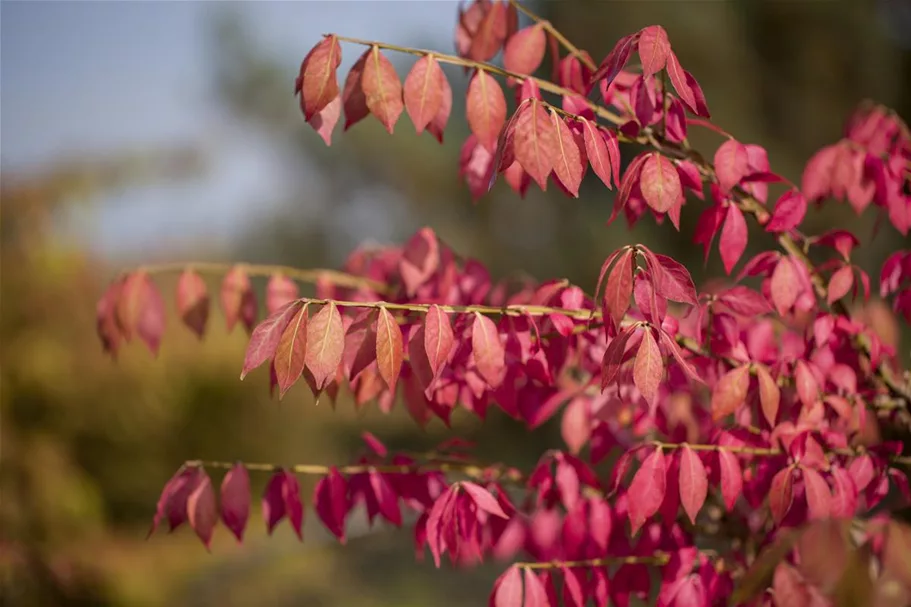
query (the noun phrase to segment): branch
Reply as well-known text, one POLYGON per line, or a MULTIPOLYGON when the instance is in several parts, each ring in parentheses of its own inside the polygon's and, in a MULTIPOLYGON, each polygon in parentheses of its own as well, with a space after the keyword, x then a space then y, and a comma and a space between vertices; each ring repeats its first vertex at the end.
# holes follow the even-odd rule
MULTIPOLYGON (((642 564, 660 566, 666 565, 671 560, 668 553, 659 551, 647 556, 628 556, 606 557, 586 560, 570 561, 526 562, 516 562, 513 566, 524 569, 551 569, 574 568, 592 568, 605 567, 617 564, 642 564)), ((714 552, 707 551, 714 555, 714 552)))
MULTIPOLYGON (((259 276, 270 276, 278 273, 301 282, 316 283, 322 279, 340 287, 357 288, 368 288, 379 293, 388 294, 390 290, 389 286, 371 279, 350 274, 335 270, 323 269, 300 269, 290 266, 253 264, 242 262, 233 263, 207 262, 167 262, 167 263, 144 265, 137 268, 151 274, 161 274, 181 271, 188 269, 207 274, 225 274, 236 266, 242 266, 248 275, 259 276)), ((121 274, 127 274, 126 270, 121 274)))

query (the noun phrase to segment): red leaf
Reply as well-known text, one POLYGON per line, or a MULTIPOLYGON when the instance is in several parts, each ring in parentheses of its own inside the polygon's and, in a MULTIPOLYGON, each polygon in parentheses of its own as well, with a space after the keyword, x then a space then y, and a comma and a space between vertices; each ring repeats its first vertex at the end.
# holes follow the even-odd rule
POLYGON ((794 376, 794 380, 799 399, 805 408, 809 408, 816 403, 819 398, 819 385, 813 373, 807 363, 803 360, 798 360, 796 366, 794 376))
POLYGON ((640 177, 640 187, 643 197, 648 205, 658 213, 665 213, 682 199, 683 195, 679 175, 673 164, 665 157, 659 153, 651 153, 643 165, 640 177))
POLYGON ((336 73, 341 61, 341 49, 337 38, 333 35, 327 35, 309 52, 302 62, 300 73, 301 104, 305 118, 308 122, 338 96, 339 92, 336 73))
POLYGON ((713 419, 717 421, 735 412, 746 399, 749 386, 749 365, 745 364, 729 371, 720 378, 713 391, 711 405, 713 419))
POLYGON ((210 301, 205 281, 198 273, 188 268, 181 273, 177 283, 176 292, 177 311, 184 323, 201 339, 204 334, 210 310, 210 301))
POLYGON ((368 109, 385 127, 388 132, 392 135, 396 123, 404 108, 402 86, 393 65, 380 51, 375 45, 370 51, 370 55, 365 63, 362 78, 362 86, 365 97, 365 102, 368 109))
POLYGON ((338 471, 336 467, 331 466, 328 474, 317 483, 314 493, 314 508, 318 516, 329 531, 339 539, 342 544, 346 543, 345 523, 350 505, 347 496, 347 484, 345 479, 338 471))
POLYGON ((828 485, 819 472, 810 468, 802 468, 806 498, 808 507, 808 513, 811 520, 828 518, 830 514, 830 503, 833 499, 832 493, 828 485))
POLYGON ((719 243, 719 250, 726 271, 729 275, 747 247, 748 232, 747 225, 740 209, 734 204, 729 204, 726 218, 719 243))
POLYGON ((519 110, 516 119, 513 140, 514 152, 516 159, 542 190, 546 190, 547 181, 554 164, 554 152, 557 147, 557 133, 553 130, 553 125, 542 105, 536 100, 531 100, 519 110))
POLYGON ((699 84, 691 74, 682 68, 676 55, 670 50, 667 59, 667 72, 672 83, 680 98, 687 106, 690 111, 696 115, 708 119, 710 115, 703 92, 699 84))
POLYGON ((299 298, 299 290, 296 283, 289 278, 279 273, 275 273, 270 276, 266 289, 266 306, 267 314, 272 315, 282 307, 288 303, 299 298))
POLYGON ((275 351, 273 366, 279 391, 280 400, 287 391, 301 376, 305 367, 307 356, 307 348, 309 309, 308 303, 298 309, 282 333, 279 343, 275 351))
POLYGON ((628 201, 635 186, 638 185, 643 164, 649 159, 649 153, 643 153, 634 158, 629 164, 620 181, 618 192, 615 199, 613 211, 608 223, 610 223, 617 217, 628 201))
POLYGON ((776 381, 771 376, 767 368, 761 364, 757 364, 755 367, 758 380, 760 401, 762 411, 765 418, 771 427, 775 428, 780 401, 780 391, 776 381))
POLYGON ((517 566, 513 565, 508 568, 495 582, 492 595, 490 601, 490 607, 523 607, 523 589, 522 574, 520 570, 517 566))
POLYGON ((807 199, 797 190, 791 189, 782 194, 777 201, 770 220, 767 224, 765 230, 771 232, 786 232, 795 228, 800 225, 804 218, 807 210, 807 199))
POLYGON ((523 607, 550 607, 547 591, 541 581, 533 570, 529 569, 524 569, 525 589, 525 593, 523 607))
POLYGON ((670 44, 666 31, 659 24, 643 28, 639 34, 638 51, 642 64, 642 76, 648 77, 662 70, 666 65, 670 49, 670 44))
POLYGON ((634 477, 627 493, 629 514, 631 526, 631 535, 635 536, 646 520, 657 512, 663 501, 666 488, 666 466, 664 454, 661 448, 657 447, 644 461, 634 477))
POLYGON ((345 116, 345 123, 344 130, 348 130, 352 126, 366 117, 370 112, 366 102, 366 97, 363 88, 363 73, 372 49, 367 49, 358 59, 352 67, 346 79, 342 94, 342 100, 345 116))
POLYGON ((735 139, 727 139, 717 150, 714 157, 715 171, 720 186, 725 193, 729 192, 732 188, 739 184, 742 179, 747 176, 750 172, 748 151, 744 145, 735 139))
POLYGON ((222 283, 220 295, 221 304, 225 314, 227 330, 232 331, 236 323, 240 320, 248 332, 252 331, 256 319, 257 307, 256 298, 246 271, 241 265, 235 265, 225 276, 222 283))
POLYGON ((503 57, 504 67, 509 71, 524 75, 531 75, 537 70, 544 58, 546 46, 546 37, 542 23, 536 23, 520 30, 509 39, 505 47, 503 57))
POLYGON ((274 356, 281 340, 284 332, 295 316, 303 306, 302 302, 296 301, 287 304, 260 323, 253 331, 247 346, 243 368, 239 379, 243 380, 247 374, 274 356))
POLYGON ((478 4, 483 8, 484 15, 480 22, 471 34, 471 41, 467 54, 468 58, 482 62, 488 61, 496 55, 506 37, 508 24, 507 11, 507 4, 498 2, 478 4))
POLYGON ((630 299, 633 289, 633 261, 635 253, 633 249, 627 249, 621 256, 611 271, 608 278, 604 296, 607 307, 616 326, 618 326, 626 314, 630 304, 630 299))
POLYGON ((659 254, 652 254, 660 267, 652 267, 654 286, 656 293, 670 300, 697 306, 697 293, 691 275, 683 265, 667 256, 659 254))
POLYGON ((443 366, 448 362, 453 346, 453 331, 447 314, 442 311, 437 304, 432 304, 424 317, 424 347, 430 367, 434 377, 438 375, 443 366))
POLYGON ((196 483, 187 500, 187 515, 189 523, 205 546, 208 551, 215 526, 218 519, 218 513, 215 495, 210 478, 202 469, 197 478, 196 483))
POLYGON ((689 378, 694 381, 701 383, 705 383, 687 359, 683 355, 682 351, 675 340, 663 330, 659 330, 659 334, 661 341, 674 358, 677 363, 689 378))
POLYGON ((619 372, 623 359, 625 353, 626 345, 630 338, 632 333, 632 329, 627 329, 622 332, 611 340, 605 352, 602 362, 602 369, 601 388, 602 392, 613 382, 619 372))
POLYGON ((405 108, 415 127, 418 134, 423 132, 439 113, 443 105, 443 83, 445 76, 436 59, 430 54, 422 57, 416 61, 405 80, 403 92, 405 108))
POLYGON ((505 122, 507 113, 506 100, 499 83, 485 71, 477 70, 468 87, 466 106, 466 116, 471 132, 475 134, 481 144, 493 154, 496 150, 498 138, 505 122))
POLYGON ((168 518, 169 526, 172 531, 186 520, 186 501, 200 471, 198 468, 182 467, 167 482, 160 495, 153 520, 147 535, 147 540, 153 534, 164 518, 168 518))
POLYGON ((833 273, 828 284, 827 297, 827 301, 830 305, 847 295, 854 285, 854 275, 852 265, 844 265, 833 273))
POLYGON ((583 179, 586 166, 586 162, 583 156, 584 152, 580 147, 576 137, 564 121, 555 112, 551 112, 551 117, 557 136, 554 163, 554 172, 561 183, 573 197, 578 197, 579 189, 583 179))
POLYGON ((376 357, 380 374, 390 390, 394 391, 402 366, 404 349, 402 332, 397 322, 385 307, 380 307, 377 322, 376 357))
POLYGON ((719 450, 718 455, 721 483, 722 496, 728 512, 732 510, 736 502, 742 491, 743 479, 743 475, 739 461, 734 453, 724 450, 719 450))
POLYGON ((238 542, 242 542, 244 532, 249 515, 250 503, 250 487, 248 470, 239 462, 233 466, 226 474, 223 479, 220 490, 221 519, 225 525, 236 537, 238 542))
POLYGON ((505 371, 505 351, 500 339, 496 325, 491 319, 475 311, 475 317, 472 327, 472 353, 475 364, 480 375, 492 389, 498 387, 502 381, 505 371))
POLYGON ((792 478, 792 469, 790 466, 786 468, 778 471, 773 478, 769 492, 769 506, 774 520, 776 524, 780 524, 790 507, 792 500, 793 483, 792 478))
POLYGON ((274 473, 265 489, 262 502, 262 509, 267 528, 267 532, 271 535, 276 525, 286 516, 298 537, 302 540, 303 509, 300 499, 300 490, 297 478, 287 470, 281 470, 274 473))
POLYGON ((581 120, 586 154, 594 172, 609 189, 612 189, 612 168, 610 155, 607 143, 597 125, 586 119, 581 120))
POLYGON ((660 382, 664 372, 664 365, 658 345, 653 336, 650 328, 645 328, 642 333, 642 339, 635 359, 633 375, 635 385, 649 404, 654 404, 657 395, 660 382))
POLYGON ((799 282, 797 272, 793 266, 793 262, 790 256, 783 256, 779 260, 770 278, 770 289, 772 301, 780 315, 784 315, 795 303, 800 293, 799 282))
POLYGON ((466 492, 479 509, 498 517, 506 519, 510 518, 489 491, 474 483, 468 481, 464 481, 459 484, 466 492))
POLYGON ((685 443, 681 451, 680 461, 679 484, 681 502, 692 523, 695 525, 697 516, 705 501, 708 489, 708 477, 700 457, 685 443))
POLYGON ((306 345, 306 366, 312 374, 316 390, 321 392, 335 377, 336 371, 341 362, 343 354, 345 333, 340 314, 334 302, 330 302, 322 307, 308 322, 306 345))
POLYGON ((625 66, 628 61, 630 56, 638 41, 639 32, 625 36, 619 40, 611 51, 602 62, 598 69, 593 75, 590 83, 594 83, 602 80, 606 81, 603 90, 607 90, 611 83, 625 66))

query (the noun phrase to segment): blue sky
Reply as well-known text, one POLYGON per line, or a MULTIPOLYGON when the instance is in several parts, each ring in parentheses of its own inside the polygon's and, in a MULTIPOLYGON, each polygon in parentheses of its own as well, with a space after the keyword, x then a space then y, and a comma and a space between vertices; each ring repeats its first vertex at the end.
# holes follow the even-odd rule
MULTIPOLYGON (((227 127, 206 98, 208 68, 204 35, 207 22, 220 3, 196 1, 120 2, 3 1, 0 15, 2 138, 2 169, 28 169, 78 153, 111 151, 196 141, 218 145, 212 173, 201 183, 143 189, 106 201, 99 213, 74 216, 70 222, 96 251, 110 255, 138 253, 161 244, 163 233, 173 239, 199 236, 215 242, 230 239, 250 212, 250 200, 269 200, 277 182, 268 145, 227 127), (166 205, 180 205, 183 212, 177 220, 166 205)), ((322 34, 332 31, 351 36, 396 41, 431 37, 443 48, 450 48, 458 3, 451 1, 340 1, 232 2, 232 6, 244 12, 248 33, 274 53, 299 61, 322 34)))

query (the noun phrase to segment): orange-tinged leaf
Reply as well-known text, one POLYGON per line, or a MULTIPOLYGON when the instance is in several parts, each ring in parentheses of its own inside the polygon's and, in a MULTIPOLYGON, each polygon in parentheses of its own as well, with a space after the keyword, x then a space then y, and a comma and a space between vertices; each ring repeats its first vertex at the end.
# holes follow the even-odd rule
POLYGON ((202 277, 192 269, 188 268, 182 272, 178 280, 176 291, 177 310, 184 324, 188 327, 201 339, 204 334, 210 310, 210 300, 206 284, 202 277))
POLYGON ((415 62, 404 83, 404 100, 405 108, 415 127, 418 134, 423 132, 440 111, 443 103, 443 81, 445 77, 439 64, 433 55, 426 55, 415 62))
POLYGON ((740 405, 745 402, 749 386, 749 365, 745 364, 729 371, 719 379, 713 391, 711 404, 713 420, 717 421, 735 412, 740 405))
POLYGON ((209 476, 203 471, 198 475, 196 484, 189 496, 187 503, 187 515, 189 523, 205 546, 208 551, 215 526, 218 519, 218 513, 215 494, 209 476))
POLYGON ((445 73, 441 71, 442 76, 440 81, 441 91, 441 103, 438 112, 427 126, 427 130, 441 143, 443 143, 444 133, 452 108, 452 90, 445 73))
POLYGON ((306 367, 312 375, 314 387, 318 392, 324 389, 335 377, 336 371, 342 360, 344 349, 344 328, 339 311, 334 302, 330 302, 321 308, 319 312, 309 319, 307 328, 306 367))
POLYGON ((364 66, 362 81, 362 86, 366 105, 369 110, 384 126, 391 135, 404 107, 402 86, 393 65, 380 51, 378 47, 373 46, 364 66))
POLYGON ((776 420, 780 402, 780 390, 776 382, 772 377, 765 365, 757 364, 756 369, 759 387, 760 402, 763 414, 770 426, 774 428, 776 424, 776 420))
POLYGON ((279 398, 281 399, 287 391, 300 377, 305 367, 307 347, 309 303, 299 307, 282 333, 274 357, 274 368, 279 389, 279 398))
POLYGON ((321 112, 339 93, 336 71, 341 61, 341 47, 335 35, 328 35, 309 52, 303 61, 300 69, 301 103, 305 118, 309 122, 313 117, 321 112))
POLYGON ((657 396, 659 385, 664 372, 664 363, 657 343, 650 328, 645 328, 642 333, 642 339, 635 359, 633 374, 634 383, 645 399, 650 405, 654 403, 657 396))
POLYGON ((666 488, 666 463, 662 449, 658 446, 644 461, 634 477, 627 493, 631 535, 635 536, 647 519, 657 513, 664 499, 666 488))
POLYGON ((691 521, 695 526, 697 516, 705 501, 708 489, 708 479, 705 467, 698 455, 688 445, 684 444, 680 456, 679 485, 681 503, 691 521))
POLYGON ((648 205, 658 213, 665 213, 682 200, 683 196, 679 175, 673 164, 666 157, 659 153, 652 153, 643 165, 640 177, 640 187, 643 197, 648 205))
POLYGON ((424 347, 429 364, 434 377, 438 375, 443 366, 447 363, 452 350, 454 337, 452 328, 447 314, 442 311, 437 304, 432 304, 425 315, 423 326, 424 332, 424 347))
POLYGON ((283 334, 285 330, 303 304, 299 300, 287 304, 261 322, 253 331, 247 346, 243 368, 239 379, 243 380, 248 373, 261 365, 275 355, 283 334))
POLYGON ((394 391, 402 367, 404 350, 402 333, 396 320, 385 307, 380 307, 377 322, 376 351, 376 358, 380 374, 390 390, 394 391))
POLYGON ((557 135, 556 140, 557 145, 554 163, 554 171, 558 179, 572 196, 577 198, 584 175, 586 163, 576 137, 561 117, 551 111, 551 118, 557 135))
POLYGON ((478 372, 491 388, 496 388, 502 382, 505 370, 505 351, 501 341, 497 327, 491 319, 475 311, 475 317, 472 327, 472 353, 478 372))
POLYGON ((537 70, 544 58, 546 47, 546 36, 542 23, 536 23, 520 30, 508 40, 503 54, 504 67, 509 71, 525 75, 531 75, 537 70))
POLYGON ((515 158, 542 190, 546 191, 547 180, 554 165, 557 135, 552 123, 543 107, 538 100, 532 99, 519 110, 516 118, 513 145, 515 158))
POLYGON ((477 70, 470 83, 467 91, 466 112, 467 121, 472 132, 483 146, 492 153, 496 152, 497 141, 506 119, 507 110, 505 97, 498 82, 484 70, 477 70))

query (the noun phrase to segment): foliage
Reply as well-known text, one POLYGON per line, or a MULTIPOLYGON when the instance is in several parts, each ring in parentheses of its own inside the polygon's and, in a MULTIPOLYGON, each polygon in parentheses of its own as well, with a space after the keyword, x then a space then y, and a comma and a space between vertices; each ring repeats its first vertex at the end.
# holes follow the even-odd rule
MULTIPOLYGON (((679 229, 681 208, 695 197, 705 205, 692 235, 707 259, 716 245, 728 278, 697 290, 686 267, 644 245, 622 246, 606 259, 592 294, 564 280, 493 283, 483 263, 460 256, 424 227, 402 246, 359 248, 340 272, 242 264, 149 265, 124 274, 111 284, 98 303, 97 328, 105 349, 115 357, 124 343, 138 339, 157 353, 165 324, 164 301, 152 277, 179 269, 176 304, 183 323, 202 338, 212 304, 201 272, 225 273, 218 298, 229 330, 240 324, 251 334, 240 378, 263 367, 280 399, 301 377, 319 401, 347 387, 358 404, 389 412, 399 398, 421 428, 437 418, 447 425, 458 407, 483 419, 493 406, 533 429, 559 414, 566 449, 545 451, 533 471, 476 461, 465 441, 448 441, 429 453, 392 453, 369 433, 363 455, 347 466, 253 464, 192 460, 184 463, 161 492, 150 533, 166 522, 172 530, 188 522, 207 548, 219 519, 241 542, 250 515, 250 471, 271 473, 261 501, 268 532, 286 519, 301 539, 305 512, 297 475, 319 476, 313 495, 314 513, 343 544, 351 509, 362 503, 372 524, 378 518, 400 527, 412 513, 416 555, 468 567, 489 556, 510 562, 490 592, 497 607, 647 601, 661 605, 762 604, 904 605, 911 597, 911 529, 890 513, 910 500, 903 444, 884 435, 911 427, 911 387, 892 346, 850 309, 871 298, 871 278, 851 260, 859 239, 842 228, 813 237, 798 230, 810 208, 845 200, 859 213, 871 207, 904 236, 911 226, 911 133, 898 115, 865 103, 848 119, 843 139, 811 157, 799 186, 773 171, 764 147, 739 141, 713 123, 702 89, 674 52, 664 28, 654 25, 623 37, 600 64, 516 2, 477 0, 459 14, 455 56, 327 34, 304 59, 294 87, 305 119, 328 145, 344 111, 344 131, 371 115, 392 135, 402 115, 441 142, 452 111, 452 91, 441 65, 460 65, 469 76, 465 115, 471 133, 463 145, 458 171, 476 200, 488 192, 500 176, 521 196, 535 183, 577 197, 588 167, 616 196, 610 223, 623 213, 630 226, 648 216, 679 229), (724 138, 710 161, 687 142, 689 128, 709 128, 724 138), (778 246, 744 261, 751 222, 776 238, 778 246), (340 86, 341 42, 367 47, 340 86), (385 54, 389 50, 419 57, 403 83, 385 54), (263 322, 250 277, 268 275, 263 322), (300 297, 297 281, 315 284, 316 297, 300 297), (639 146, 623 168, 620 143, 639 146), (228 470, 217 487, 208 470, 228 470), (549 78, 536 77, 549 53, 549 78), (519 29, 520 11, 533 22, 519 29), (489 63, 502 51, 503 68, 489 63)), ((878 276, 880 296, 911 323, 911 251, 896 251, 878 276)))

